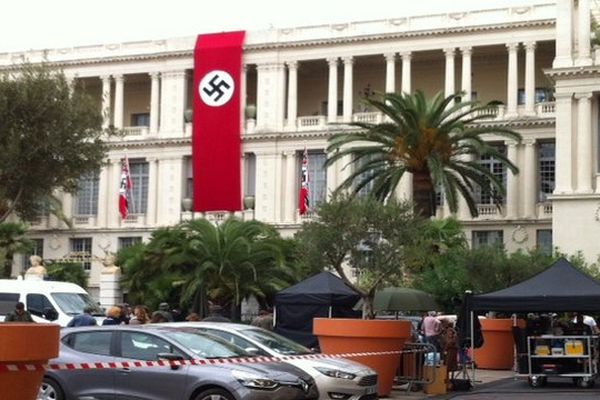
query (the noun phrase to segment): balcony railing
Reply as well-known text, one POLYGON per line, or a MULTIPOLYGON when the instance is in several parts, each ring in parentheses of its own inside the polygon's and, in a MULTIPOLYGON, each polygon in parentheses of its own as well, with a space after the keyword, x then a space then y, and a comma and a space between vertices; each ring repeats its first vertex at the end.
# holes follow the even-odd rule
POLYGON ((553 210, 553 206, 551 202, 543 202, 537 204, 537 215, 539 219, 552 218, 553 210))
POLYGON ((298 118, 297 122, 298 130, 310 130, 321 129, 326 126, 326 116, 317 115, 315 116, 303 116, 298 118))
POLYGON ((359 112, 361 113, 357 113, 353 114, 353 122, 378 124, 382 122, 383 116, 384 115, 380 112, 359 112))
POLYGON ((553 102, 542 102, 536 104, 536 112, 537 116, 541 116, 539 117, 546 116, 551 117, 555 115, 555 103, 553 102))
POLYGON ((501 205, 500 209, 496 204, 477 204, 478 216, 479 219, 500 219, 504 218, 504 209, 501 205))
POLYGON ((125 136, 134 136, 132 137, 148 136, 149 128, 150 127, 144 126, 129 126, 131 127, 126 127, 122 128, 125 136))

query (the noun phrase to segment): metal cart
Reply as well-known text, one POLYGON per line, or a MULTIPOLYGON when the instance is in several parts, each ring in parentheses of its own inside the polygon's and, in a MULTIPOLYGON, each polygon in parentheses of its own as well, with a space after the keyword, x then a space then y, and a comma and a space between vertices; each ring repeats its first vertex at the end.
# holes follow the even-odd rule
POLYGON ((597 346, 599 337, 593 336, 567 335, 563 336, 547 335, 540 336, 527 336, 527 375, 529 383, 532 387, 540 387, 546 384, 548 377, 563 377, 572 378, 576 385, 583 388, 591 388, 594 384, 594 380, 598 373, 597 346), (569 345, 577 346, 577 350, 570 352, 566 350, 569 345))

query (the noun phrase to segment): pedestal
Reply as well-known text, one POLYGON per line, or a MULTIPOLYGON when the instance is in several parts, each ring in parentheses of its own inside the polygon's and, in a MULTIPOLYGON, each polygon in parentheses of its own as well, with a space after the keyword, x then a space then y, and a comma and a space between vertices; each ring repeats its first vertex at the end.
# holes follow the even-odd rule
POLYGON ((100 279, 100 302, 101 306, 106 308, 122 303, 122 292, 120 284, 121 275, 119 272, 114 274, 101 274, 100 279))

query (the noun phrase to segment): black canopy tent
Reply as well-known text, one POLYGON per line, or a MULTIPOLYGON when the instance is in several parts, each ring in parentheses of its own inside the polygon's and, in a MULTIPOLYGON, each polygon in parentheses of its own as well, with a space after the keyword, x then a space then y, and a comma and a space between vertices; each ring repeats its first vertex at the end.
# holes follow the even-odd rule
POLYGON ((468 307, 474 312, 497 311, 516 313, 523 312, 556 312, 579 311, 598 311, 600 307, 600 282, 580 271, 565 259, 561 258, 550 267, 525 281, 519 283, 508 288, 489 293, 471 296, 468 307))
POLYGON ((348 317, 353 318, 360 317, 361 313, 353 310, 354 305, 358 302, 361 296, 348 286, 338 277, 327 271, 318 274, 284 290, 275 295, 275 331, 291 339, 308 347, 314 347, 319 343, 312 333, 313 327, 313 317, 348 317))

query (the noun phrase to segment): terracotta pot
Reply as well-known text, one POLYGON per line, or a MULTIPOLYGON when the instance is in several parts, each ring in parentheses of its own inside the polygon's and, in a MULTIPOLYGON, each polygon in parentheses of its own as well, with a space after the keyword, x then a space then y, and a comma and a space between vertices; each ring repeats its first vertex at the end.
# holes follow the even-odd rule
MULTIPOLYGON (((55 324, 19 323, 0 323, 0 364, 45 364, 50 359, 57 357, 59 352, 59 340, 60 326, 55 324)), ((38 394, 40 385, 44 374, 44 370, 32 371, 5 372, 0 374, 0 389, 1 397, 6 399, 35 400, 38 394)))
MULTIPOLYGON (((512 331, 513 323, 513 319, 480 319, 484 341, 484 345, 480 348, 474 350, 475 360, 478 367, 483 369, 506 370, 512 369, 514 364, 514 341, 512 331)), ((519 320, 518 325, 524 327, 524 321, 519 320)))
MULTIPOLYGON (((313 322, 313 333, 318 337, 321 351, 327 354, 362 352, 379 352, 399 350, 403 349, 404 344, 411 335, 411 323, 407 321, 385 320, 335 319, 315 318, 313 322)), ((395 374, 400 362, 400 354, 394 355, 380 355, 353 357, 348 358, 373 368, 378 374, 378 395, 387 396, 391 391, 395 374)))

